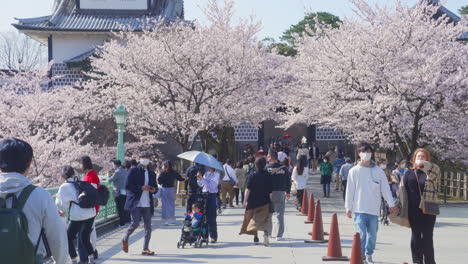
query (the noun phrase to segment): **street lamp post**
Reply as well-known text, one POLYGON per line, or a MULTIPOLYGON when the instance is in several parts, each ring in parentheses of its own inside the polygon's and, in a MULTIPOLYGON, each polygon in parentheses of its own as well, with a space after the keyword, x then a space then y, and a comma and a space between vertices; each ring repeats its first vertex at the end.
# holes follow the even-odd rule
POLYGON ((124 131, 128 113, 123 105, 119 105, 118 107, 113 113, 117 126, 118 130, 118 134, 117 155, 117 159, 124 163, 125 156, 124 143, 124 131))

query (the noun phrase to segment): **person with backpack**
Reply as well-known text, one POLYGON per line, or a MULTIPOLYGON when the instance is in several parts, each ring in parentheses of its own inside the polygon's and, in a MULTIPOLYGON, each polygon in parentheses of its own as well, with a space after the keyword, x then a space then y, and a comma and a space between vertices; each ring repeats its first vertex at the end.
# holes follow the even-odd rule
POLYGON ((140 165, 129 170, 126 183, 127 197, 124 209, 130 211, 131 215, 131 223, 122 241, 122 250, 127 254, 129 248, 128 241, 130 236, 136 229, 139 225, 141 218, 143 218, 145 233, 145 238, 142 252, 140 253, 143 255, 154 255, 155 253, 149 249, 149 241, 150 243, 152 229, 151 224, 151 219, 154 212, 154 207, 153 194, 157 192, 158 188, 156 181, 156 175, 154 171, 149 168, 150 162, 150 154, 146 153, 142 153, 140 156, 140 165))
POLYGON ((32 147, 25 141, 14 138, 7 138, 0 141, 0 223, 2 230, 0 237, 2 244, 0 248, 0 259, 2 263, 15 263, 28 264, 41 263, 51 257, 58 264, 66 264, 70 263, 67 247, 68 243, 65 224, 61 218, 49 192, 40 187, 32 185, 27 176, 31 168, 33 153, 32 147))
POLYGON ((59 188, 57 196, 55 201, 61 215, 65 215, 68 211, 68 218, 70 222, 67 230, 69 254, 73 264, 84 263, 94 263, 94 256, 93 258, 94 249, 90 239, 91 232, 92 232, 95 215, 95 209, 94 205, 97 199, 97 191, 94 191, 92 186, 87 182, 79 182, 75 175, 74 169, 70 166, 65 166, 62 171, 62 177, 65 181, 59 188), (75 247, 74 240, 76 239, 77 235, 81 245, 86 249, 86 258, 81 258, 79 263, 77 259, 78 256, 75 247), (85 205, 83 199, 81 202, 79 197, 89 196, 88 189, 95 192, 95 200, 85 205), (87 184, 87 188, 83 187, 87 184))
MULTIPOLYGON (((94 168, 92 161, 90 157, 85 155, 80 158, 82 166, 82 170, 86 173, 83 181, 88 182, 100 193, 100 180, 94 168)), ((94 222, 90 238, 93 246, 93 258, 96 259, 98 258, 98 252, 96 248, 96 244, 97 236, 96 231, 95 224, 94 222)), ((82 244, 78 242, 78 248, 80 253, 80 257, 84 258, 86 251, 82 244)), ((98 201, 95 206, 95 216, 97 217, 99 210, 100 206, 98 201)))

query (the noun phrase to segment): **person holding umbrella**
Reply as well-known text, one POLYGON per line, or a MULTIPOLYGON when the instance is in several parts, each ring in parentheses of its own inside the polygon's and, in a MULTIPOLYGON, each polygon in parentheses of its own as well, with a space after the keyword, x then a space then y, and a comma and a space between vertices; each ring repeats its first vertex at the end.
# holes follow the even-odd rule
POLYGON ((211 243, 216 243, 218 238, 217 229, 217 224, 216 220, 217 216, 217 197, 219 190, 218 186, 220 181, 220 175, 219 171, 223 171, 223 167, 221 163, 212 155, 203 152, 195 151, 188 151, 177 156, 180 158, 185 159, 205 166, 205 171, 203 174, 200 170, 197 175, 197 183, 199 187, 201 187, 203 195, 206 197, 206 213, 207 219, 208 233, 211 239, 211 243))

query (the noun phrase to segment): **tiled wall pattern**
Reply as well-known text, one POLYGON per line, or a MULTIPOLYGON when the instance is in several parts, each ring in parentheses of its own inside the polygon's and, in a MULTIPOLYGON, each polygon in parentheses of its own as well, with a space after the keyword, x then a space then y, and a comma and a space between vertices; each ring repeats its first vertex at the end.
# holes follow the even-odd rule
POLYGON ((64 63, 55 63, 52 67, 52 76, 55 77, 59 76, 60 77, 52 81, 52 86, 71 86, 82 80, 85 76, 81 73, 80 69, 71 69, 64 63))
POLYGON ((317 127, 316 130, 316 140, 318 141, 337 140, 345 140, 345 138, 342 132, 338 130, 331 128, 323 128, 317 127))
POLYGON ((258 128, 253 126, 248 122, 243 122, 233 128, 235 128, 235 138, 237 142, 257 142, 258 140, 258 128))

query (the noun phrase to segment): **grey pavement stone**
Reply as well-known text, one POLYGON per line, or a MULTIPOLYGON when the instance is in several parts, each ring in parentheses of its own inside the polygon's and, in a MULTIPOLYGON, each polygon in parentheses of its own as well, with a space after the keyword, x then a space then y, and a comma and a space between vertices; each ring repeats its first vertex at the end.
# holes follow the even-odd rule
MULTIPOLYGON (((286 227, 285 236, 286 240, 278 242, 274 239, 270 239, 270 246, 254 245, 252 236, 238 235, 242 221, 244 209, 239 207, 225 210, 218 218, 219 243, 199 249, 188 246, 184 249, 177 249, 176 245, 181 233, 180 229, 183 213, 183 208, 177 208, 176 212, 179 222, 177 226, 163 226, 159 214, 153 218, 153 231, 150 246, 152 250, 156 251, 156 255, 149 257, 139 255, 142 248, 144 232, 141 225, 130 239, 130 250, 128 254, 121 251, 120 242, 126 229, 121 228, 100 238, 98 242, 98 249, 100 253, 100 258, 97 263, 108 263, 112 264, 129 263, 183 263, 262 264, 267 263, 290 264, 323 263, 321 259, 327 254, 327 244, 305 244, 303 240, 311 237, 306 234, 312 230, 312 225, 304 223, 305 217, 296 215, 294 203, 291 199, 288 203, 285 219, 286 227)), ((441 214, 438 218, 434 234, 436 261, 443 264, 468 263, 468 245, 467 241, 468 231, 468 206, 457 206, 455 207, 441 207, 441 214)), ((399 264, 406 262, 411 263, 410 240, 410 229, 391 224, 387 226, 380 225, 374 261, 378 263, 399 264)), ((315 200, 320 199, 323 213, 324 231, 328 232, 332 213, 338 213, 338 218, 343 255, 350 257, 352 240, 355 230, 351 219, 345 217, 341 193, 332 191, 332 198, 323 198, 318 175, 315 174, 309 178, 308 186, 309 192, 314 192, 315 200)), ((331 263, 345 263, 343 262, 327 262, 331 263)))

